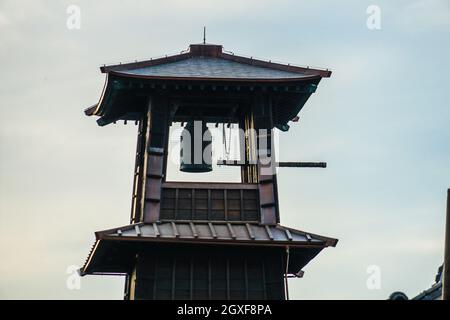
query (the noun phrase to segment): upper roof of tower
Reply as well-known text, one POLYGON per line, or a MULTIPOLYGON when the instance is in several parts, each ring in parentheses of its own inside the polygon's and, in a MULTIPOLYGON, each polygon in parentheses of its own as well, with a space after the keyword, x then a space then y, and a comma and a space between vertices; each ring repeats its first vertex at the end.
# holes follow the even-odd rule
MULTIPOLYGON (((179 96, 196 95, 205 99, 217 97, 232 99, 246 95, 251 96, 258 91, 269 93, 273 96, 273 111, 274 125, 278 127, 286 127, 287 123, 297 115, 312 93, 314 93, 321 79, 325 77, 330 77, 331 71, 327 70, 296 66, 289 64, 284 64, 236 55, 223 50, 222 45, 210 44, 190 44, 189 49, 178 54, 149 60, 101 66, 100 70, 107 75, 104 89, 98 103, 84 110, 87 116, 100 116, 97 122, 102 126, 120 120, 138 120, 143 111, 148 107, 148 96, 164 93, 179 96)), ((220 117, 212 117, 213 122, 219 122, 220 117)))
POLYGON ((301 80, 314 78, 329 77, 332 71, 293 66, 289 64, 283 64, 246 57, 223 52, 223 47, 220 45, 208 44, 191 44, 187 52, 161 58, 123 64, 105 66, 101 67, 101 72, 131 77, 136 77, 152 79, 178 79, 201 80, 222 80, 241 81, 245 80, 258 81, 266 81, 301 80))

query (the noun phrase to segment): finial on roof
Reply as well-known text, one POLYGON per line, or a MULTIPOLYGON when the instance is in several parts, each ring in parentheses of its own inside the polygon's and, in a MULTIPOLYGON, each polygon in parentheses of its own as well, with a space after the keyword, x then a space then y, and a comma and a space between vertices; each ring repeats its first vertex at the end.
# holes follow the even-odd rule
POLYGON ((203 35, 203 44, 206 44, 206 26, 204 26, 203 35))

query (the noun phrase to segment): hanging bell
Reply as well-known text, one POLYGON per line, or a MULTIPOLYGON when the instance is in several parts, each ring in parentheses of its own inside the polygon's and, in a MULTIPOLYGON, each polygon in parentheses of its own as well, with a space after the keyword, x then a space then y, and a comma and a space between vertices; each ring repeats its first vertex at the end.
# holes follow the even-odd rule
POLYGON ((194 173, 208 172, 212 171, 212 152, 211 143, 212 139, 211 134, 205 122, 201 121, 188 121, 181 134, 180 155, 180 171, 194 173))

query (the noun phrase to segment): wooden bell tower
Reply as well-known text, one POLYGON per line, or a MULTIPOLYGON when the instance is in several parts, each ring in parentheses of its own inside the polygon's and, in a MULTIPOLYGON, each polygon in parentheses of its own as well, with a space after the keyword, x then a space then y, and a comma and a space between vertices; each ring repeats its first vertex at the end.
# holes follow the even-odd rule
MULTIPOLYGON (((122 121, 135 121, 138 125, 138 132, 130 224, 113 229, 96 232, 96 241, 80 274, 106 274, 126 276, 124 299, 287 299, 287 277, 302 276, 302 268, 326 246, 336 246, 337 240, 286 227, 280 225, 277 184, 275 167, 324 167, 324 163, 292 163, 278 162, 274 159, 273 130, 288 131, 288 122, 295 118, 323 77, 330 77, 331 71, 299 67, 269 62, 225 53, 220 45, 194 44, 181 54, 139 62, 100 67, 106 75, 106 84, 99 103, 87 109, 85 114, 99 117, 97 121, 100 126, 122 121), (207 124, 236 124, 242 135, 239 161, 222 161, 217 164, 241 166, 241 183, 186 182, 167 181, 169 128, 173 122, 189 123, 184 130, 193 131, 192 124, 198 122, 204 132, 207 124)), ((208 164, 200 163, 194 167, 182 164, 181 169, 194 175, 211 169, 208 164)))

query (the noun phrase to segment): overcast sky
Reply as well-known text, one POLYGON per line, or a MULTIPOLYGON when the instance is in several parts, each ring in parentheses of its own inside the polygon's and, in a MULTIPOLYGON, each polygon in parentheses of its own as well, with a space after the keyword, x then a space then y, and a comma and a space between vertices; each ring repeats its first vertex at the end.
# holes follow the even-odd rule
POLYGON ((51 299, 122 299, 124 278, 92 276, 82 278, 80 290, 69 290, 66 285, 68 266, 83 264, 94 241, 94 231, 128 224, 129 218, 136 129, 134 125, 112 125, 99 128, 94 119, 84 116, 83 109, 97 102, 105 80, 98 68, 101 64, 143 59, 180 52, 190 44, 202 41, 202 27, 207 25, 207 42, 219 44, 236 53, 291 63, 329 68, 333 71, 331 78, 323 80, 300 114, 300 120, 281 136, 280 159, 286 161, 327 161, 328 169, 282 169, 279 174, 281 224, 340 239, 337 248, 327 248, 305 268, 305 278, 290 281, 290 297, 296 299, 386 299, 392 291, 401 290, 411 297, 430 286, 443 257, 443 247, 446 191, 450 186, 450 89, 448 76, 450 69, 450 1, 424 1, 333 1, 126 1, 46 1, 0 0, 0 298, 51 299), (373 3, 381 8, 381 30, 368 30, 366 9, 373 3), (72 4, 81 8, 81 29, 67 29, 67 7, 72 4), (367 286, 367 267, 377 265, 381 273, 381 289, 371 290, 367 286))

